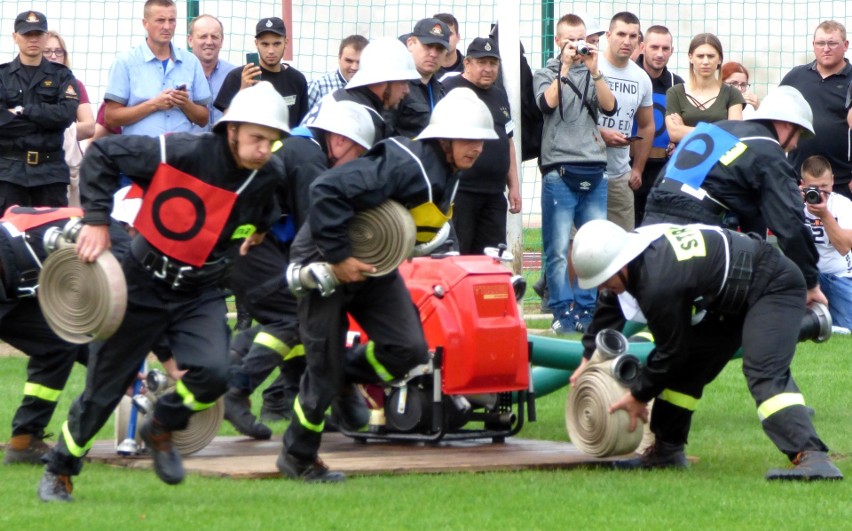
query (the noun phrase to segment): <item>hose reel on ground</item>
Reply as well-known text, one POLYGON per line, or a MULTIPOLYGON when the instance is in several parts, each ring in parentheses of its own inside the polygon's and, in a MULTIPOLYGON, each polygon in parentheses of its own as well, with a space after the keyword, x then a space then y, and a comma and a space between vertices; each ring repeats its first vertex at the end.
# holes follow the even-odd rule
POLYGON ((71 219, 62 230, 54 226, 44 234, 44 246, 48 254, 39 276, 39 288, 38 301, 42 312, 50 328, 61 338, 74 344, 83 344, 110 337, 122 323, 127 303, 127 288, 123 272, 118 261, 109 251, 103 251, 94 263, 84 263, 76 255, 76 240, 83 223, 78 219, 71 219))
MULTIPOLYGON (((137 406, 137 426, 142 425, 139 421, 153 411, 157 398, 175 390, 174 381, 170 380, 163 372, 153 369, 146 376, 146 389, 144 393, 138 394, 132 398, 124 396, 115 411, 115 440, 117 445, 125 441, 133 403, 137 406)), ((213 406, 193 414, 186 429, 172 432, 172 442, 179 453, 184 456, 188 456, 205 448, 216 436, 224 418, 224 400, 220 397, 213 406)), ((136 433, 136 446, 142 448, 142 442, 137 428, 136 433)))
POLYGON ((565 417, 570 439, 575 446, 586 454, 599 457, 627 454, 636 450, 642 439, 642 430, 640 425, 632 433, 628 431, 630 419, 626 411, 620 410, 610 414, 608 410, 610 405, 620 400, 629 389, 630 384, 638 377, 641 366, 639 359, 627 353, 629 343, 620 332, 608 329, 600 331, 596 338, 596 350, 575 383, 571 387, 566 405, 565 417))

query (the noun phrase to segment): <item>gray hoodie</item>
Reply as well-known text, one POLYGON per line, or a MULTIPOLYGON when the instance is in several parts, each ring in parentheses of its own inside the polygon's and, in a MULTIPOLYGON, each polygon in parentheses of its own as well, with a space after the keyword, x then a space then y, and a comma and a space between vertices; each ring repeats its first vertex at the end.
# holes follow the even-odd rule
MULTIPOLYGON (((542 168, 561 163, 590 163, 597 162, 605 164, 607 160, 606 146, 598 130, 596 120, 590 114, 580 97, 565 83, 562 87, 562 114, 559 109, 552 110, 542 104, 542 96, 559 74, 560 62, 558 58, 552 58, 547 62, 546 67, 536 71, 533 81, 533 87, 537 103, 544 114, 541 151, 539 163, 542 168)), ((586 91, 586 97, 591 107, 599 109, 599 105, 595 83, 591 80, 588 68, 582 62, 571 66, 567 76, 582 94, 586 91)))

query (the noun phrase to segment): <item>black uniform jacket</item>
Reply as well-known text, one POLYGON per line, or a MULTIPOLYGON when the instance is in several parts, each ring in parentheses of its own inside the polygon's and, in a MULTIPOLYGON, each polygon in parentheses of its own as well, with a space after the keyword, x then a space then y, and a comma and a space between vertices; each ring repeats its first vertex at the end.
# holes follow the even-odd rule
MULTIPOLYGON (((798 176, 788 161, 771 126, 755 121, 721 121, 714 124, 738 137, 747 148, 728 165, 718 162, 711 169, 702 186, 711 196, 725 205, 739 217, 744 232, 752 231, 766 224, 777 237, 780 248, 802 270, 808 289, 818 284, 817 253, 810 230, 804 220, 801 194, 797 186, 798 176)), ((688 212, 695 201, 688 196, 660 190, 658 182, 650 192, 648 200, 650 211, 652 204, 665 205, 667 210, 688 212)), ((669 166, 662 170, 664 175, 669 166)))
MULTIPOLYGON (((646 402, 658 395, 666 388, 669 375, 679 372, 689 345, 694 307, 702 301, 712 300, 720 291, 726 270, 726 255, 724 239, 729 238, 723 229, 700 229, 695 225, 684 228, 678 227, 652 242, 645 251, 628 264, 627 293, 636 299, 655 341, 655 348, 649 357, 654 359, 640 373, 638 380, 631 386, 631 394, 640 401, 646 402)), ((589 358, 594 348, 594 333, 605 328, 621 329, 625 321, 617 296, 603 289, 598 300, 598 306, 591 329, 583 336, 584 355, 589 358)), ((742 238, 747 249, 751 249, 756 263, 769 254, 778 252, 763 240, 742 238)), ((754 271, 752 279, 761 273, 754 271)))
POLYGON ((29 152, 50 153, 62 153, 64 138, 64 130, 75 121, 79 99, 79 90, 72 72, 63 65, 43 60, 35 70, 31 79, 26 75, 25 68, 17 57, 12 61, 0 66, 0 111, 0 157, 0 180, 23 186, 30 187, 69 181, 69 171, 62 156, 57 156, 55 161, 34 165, 28 164, 23 160, 4 159, 4 154, 13 153, 19 157, 29 152), (18 106, 23 106, 23 114, 19 117, 7 111, 18 106))
POLYGON ((458 183, 458 174, 453 172, 436 140, 414 141, 401 137, 393 137, 377 144, 361 158, 325 172, 311 186, 311 208, 309 216, 309 223, 313 240, 325 260, 334 264, 351 257, 351 246, 347 233, 348 222, 357 212, 378 206, 388 199, 393 199, 409 209, 419 206, 432 200, 445 214, 449 211, 458 183))
POLYGON ((310 186, 317 177, 328 169, 329 163, 327 154, 323 148, 325 144, 324 131, 317 129, 310 129, 315 138, 308 138, 294 134, 286 139, 277 154, 284 159, 286 168, 286 176, 278 193, 278 201, 283 213, 293 217, 294 225, 296 232, 304 224, 308 216, 310 200, 310 186))
MULTIPOLYGON (((104 225, 109 223, 114 193, 119 184, 119 173, 123 173, 142 188, 147 189, 160 163, 160 143, 158 137, 122 135, 103 138, 93 142, 86 152, 81 168, 81 200, 85 213, 84 220, 87 224, 104 225)), ((166 148, 168 164, 207 183, 235 193, 249 176, 252 171, 238 168, 228 147, 226 134, 220 133, 208 133, 202 134, 179 133, 166 136, 166 148)), ((230 239, 239 226, 253 224, 258 232, 266 232, 281 214, 274 196, 284 170, 282 160, 273 156, 259 171, 251 183, 239 196, 208 260, 212 261, 225 256, 234 257, 242 240, 230 239)))
POLYGON ((410 138, 414 138, 428 126, 433 108, 444 97, 444 88, 434 75, 426 85, 420 79, 409 81, 410 92, 403 99, 400 103, 397 114, 395 127, 398 135, 410 138))

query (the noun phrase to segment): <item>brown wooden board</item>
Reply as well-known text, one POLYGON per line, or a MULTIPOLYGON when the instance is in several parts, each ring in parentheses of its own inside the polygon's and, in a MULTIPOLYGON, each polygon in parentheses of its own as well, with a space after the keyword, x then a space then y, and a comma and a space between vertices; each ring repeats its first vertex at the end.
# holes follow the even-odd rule
MULTIPOLYGON (((340 434, 324 434, 320 456, 330 468, 354 475, 471 472, 531 469, 558 469, 605 464, 609 459, 597 459, 584 454, 570 443, 509 438, 501 445, 485 440, 443 442, 435 444, 417 443, 381 442, 358 443, 340 434)), ((280 438, 267 441, 257 441, 242 437, 220 437, 215 438, 205 449, 184 459, 186 471, 202 475, 250 479, 280 477, 274 462, 281 449, 280 438)), ((125 458, 116 454, 113 441, 97 441, 88 456, 90 460, 133 468, 151 468, 151 459, 144 456, 125 458)))

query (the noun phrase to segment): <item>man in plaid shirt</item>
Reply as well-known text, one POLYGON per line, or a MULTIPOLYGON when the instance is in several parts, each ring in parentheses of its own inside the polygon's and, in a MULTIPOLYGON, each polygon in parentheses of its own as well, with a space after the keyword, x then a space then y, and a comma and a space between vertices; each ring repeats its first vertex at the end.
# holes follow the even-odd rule
POLYGON ((341 41, 338 56, 338 69, 310 82, 308 89, 308 109, 312 108, 322 97, 338 89, 343 88, 359 69, 361 52, 369 41, 361 35, 350 35, 341 41))

